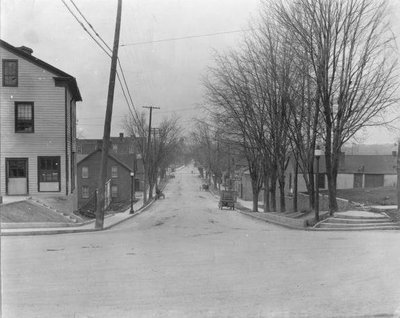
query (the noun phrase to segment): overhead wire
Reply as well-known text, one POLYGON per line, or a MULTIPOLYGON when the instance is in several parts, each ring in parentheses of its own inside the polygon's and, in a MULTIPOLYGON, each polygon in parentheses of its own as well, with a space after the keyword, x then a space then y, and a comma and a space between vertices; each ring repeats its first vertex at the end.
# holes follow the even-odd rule
POLYGON ((252 31, 255 29, 245 29, 243 30, 238 30, 226 31, 210 33, 205 34, 191 35, 180 37, 163 39, 147 41, 137 42, 128 43, 124 44, 120 44, 120 47, 141 45, 154 43, 167 42, 175 41, 188 39, 197 38, 207 37, 220 35, 227 34, 238 33, 252 31))
MULTIPOLYGON (((70 0, 70 1, 79 13, 95 34, 110 51, 112 51, 111 47, 107 44, 97 31, 96 31, 92 25, 80 10, 77 6, 73 0, 70 0)), ((126 89, 128 95, 133 109, 135 111, 135 115, 138 120, 138 115, 136 111, 135 105, 132 98, 130 91, 128 87, 124 71, 119 57, 117 57, 118 64, 120 69, 121 73, 126 89)), ((117 74, 125 99, 128 103, 127 99, 121 80, 117 74)), ((129 108, 130 111, 132 116, 134 116, 132 110, 129 108)))
MULTIPOLYGON (((139 118, 126 80, 122 65, 118 57, 118 64, 120 69, 124 84, 123 84, 117 70, 117 78, 121 87, 123 95, 127 104, 129 110, 133 119, 139 122, 139 118), (125 90, 127 91, 131 104, 129 102, 125 90), (123 87, 125 83, 125 88, 123 87)), ((84 30, 107 55, 111 58, 111 54, 105 49, 89 31, 67 4, 65 0, 61 0, 65 6, 84 30)), ((101 41, 106 47, 109 51, 113 51, 112 50, 100 35, 94 28, 92 25, 86 18, 76 5, 73 0, 70 1, 81 16, 89 26, 94 33, 101 41)))

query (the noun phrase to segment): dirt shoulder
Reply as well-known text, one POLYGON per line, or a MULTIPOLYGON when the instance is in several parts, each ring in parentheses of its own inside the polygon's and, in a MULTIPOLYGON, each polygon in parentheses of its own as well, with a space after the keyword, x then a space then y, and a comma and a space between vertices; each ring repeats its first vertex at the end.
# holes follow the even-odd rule
POLYGON ((51 209, 45 207, 41 205, 37 204, 31 200, 22 201, 16 202, 1 205, 1 210, 0 219, 2 223, 9 223, 32 222, 51 222, 72 223, 72 221, 66 217, 59 213, 51 209))

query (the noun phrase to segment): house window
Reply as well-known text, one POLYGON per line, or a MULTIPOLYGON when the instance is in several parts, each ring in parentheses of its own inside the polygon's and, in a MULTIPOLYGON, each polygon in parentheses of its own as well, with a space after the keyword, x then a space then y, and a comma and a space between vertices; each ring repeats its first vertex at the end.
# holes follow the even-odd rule
POLYGON ((118 167, 116 166, 112 166, 111 169, 111 174, 112 178, 118 178, 118 167))
POLYGON ((318 188, 325 189, 325 175, 324 173, 320 173, 318 176, 318 188))
POLYGON ((113 198, 117 198, 118 196, 118 186, 114 185, 112 185, 111 188, 111 197, 113 198))
POLYGON ((61 191, 60 164, 60 156, 56 157, 38 157, 38 174, 39 192, 57 192, 61 191))
POLYGON ((82 177, 83 179, 87 179, 89 176, 89 170, 87 166, 83 166, 82 169, 82 177))
POLYGON ((116 152, 118 152, 118 145, 117 144, 113 144, 112 146, 112 150, 116 152))
POLYGON ((17 87, 18 85, 18 60, 3 60, 3 86, 10 87, 17 87))
POLYGON ((33 133, 34 131, 34 106, 33 102, 16 102, 15 105, 15 132, 18 133, 33 133))
POLYGON ((89 198, 89 187, 87 186, 82 186, 82 194, 81 192, 82 198, 86 199, 89 198))

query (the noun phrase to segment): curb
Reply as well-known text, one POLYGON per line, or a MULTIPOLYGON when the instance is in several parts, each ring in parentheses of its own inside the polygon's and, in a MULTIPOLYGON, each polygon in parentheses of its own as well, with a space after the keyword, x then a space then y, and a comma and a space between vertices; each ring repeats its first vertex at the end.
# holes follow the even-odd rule
MULTIPOLYGON (((96 232, 101 231, 108 230, 146 211, 146 210, 156 201, 154 197, 153 199, 149 201, 146 205, 142 205, 136 212, 114 223, 107 226, 103 227, 103 229, 94 229, 96 228, 88 229, 78 228, 95 222, 95 219, 72 225, 76 228, 67 228, 73 226, 66 226, 62 229, 56 229, 52 230, 42 229, 38 228, 37 230, 24 231, 10 232, 6 233, 2 231, 6 228, 2 228, 0 231, 0 236, 24 236, 43 235, 66 234, 76 233, 91 232, 96 232)), ((167 182, 160 188, 163 190, 166 188, 167 182)), ((105 218, 111 217, 114 215, 106 215, 105 218)))
MULTIPOLYGON (((144 206, 140 207, 134 214, 126 216, 127 217, 107 226, 103 227, 103 229, 97 229, 93 228, 89 229, 75 228, 67 229, 69 228, 63 229, 58 229, 50 230, 42 229, 26 231, 14 232, 10 232, 6 233, 2 231, 0 232, 0 236, 24 236, 43 235, 66 234, 78 233, 89 232, 96 232, 101 231, 108 230, 140 214, 148 209, 155 201, 154 199, 148 203, 144 206)), ((95 220, 91 220, 87 222, 80 225, 76 225, 76 227, 80 227, 95 222, 95 220)), ((111 217, 111 215, 107 217, 111 217)))
MULTIPOLYGON (((308 228, 304 226, 306 225, 301 226, 293 225, 280 221, 276 219, 272 219, 268 217, 265 218, 254 215, 251 215, 251 212, 246 212, 239 209, 236 209, 236 211, 242 214, 251 218, 255 219, 276 225, 278 225, 284 227, 288 229, 295 230, 308 230, 308 228)), ((303 222, 305 223, 306 221, 304 220, 303 222)))

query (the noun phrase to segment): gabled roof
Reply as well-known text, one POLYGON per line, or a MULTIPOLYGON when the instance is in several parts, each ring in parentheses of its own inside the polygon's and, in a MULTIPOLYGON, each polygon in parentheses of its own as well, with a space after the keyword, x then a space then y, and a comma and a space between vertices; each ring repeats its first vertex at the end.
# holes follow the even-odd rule
POLYGON ((15 47, 12 45, 0 39, 0 46, 16 55, 29 61, 32 63, 57 75, 54 79, 59 82, 64 82, 69 87, 71 91, 75 101, 82 101, 82 99, 77 83, 76 79, 72 76, 53 66, 35 57, 27 52, 27 48, 23 49, 15 47))
MULTIPOLYGON (((134 171, 129 166, 117 158, 113 155, 109 153, 108 156, 108 157, 112 159, 123 167, 129 171, 134 171)), ((101 154, 102 150, 101 149, 97 149, 90 154, 85 157, 79 161, 78 162, 77 164, 79 165, 81 164, 93 156, 97 153, 100 152, 101 154)))

